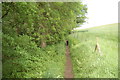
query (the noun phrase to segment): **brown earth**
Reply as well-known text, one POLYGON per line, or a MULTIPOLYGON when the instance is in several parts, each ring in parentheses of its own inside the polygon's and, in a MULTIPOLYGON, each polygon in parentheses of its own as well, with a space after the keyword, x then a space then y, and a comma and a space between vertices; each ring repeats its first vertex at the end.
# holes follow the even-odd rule
POLYGON ((65 69, 64 78, 73 78, 74 76, 72 72, 73 71, 72 66, 70 54, 69 47, 67 44, 66 49, 66 60, 65 69))

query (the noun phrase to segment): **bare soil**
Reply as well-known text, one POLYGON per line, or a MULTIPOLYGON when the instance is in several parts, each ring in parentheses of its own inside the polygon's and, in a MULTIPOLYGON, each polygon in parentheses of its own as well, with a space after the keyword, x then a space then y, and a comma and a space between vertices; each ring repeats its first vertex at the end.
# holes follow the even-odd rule
POLYGON ((73 71, 71 60, 69 48, 68 44, 66 47, 66 60, 65 69, 64 78, 73 78, 74 76, 72 71, 73 71))

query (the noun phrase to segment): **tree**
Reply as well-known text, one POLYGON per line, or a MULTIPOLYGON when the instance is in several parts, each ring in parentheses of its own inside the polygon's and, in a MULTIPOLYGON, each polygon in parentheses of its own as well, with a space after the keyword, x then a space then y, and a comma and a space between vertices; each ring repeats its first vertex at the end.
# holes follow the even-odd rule
POLYGON ((33 41, 35 41, 38 46, 40 47, 44 47, 48 44, 53 44, 61 41, 65 39, 66 36, 70 33, 72 29, 76 27, 76 24, 80 23, 81 24, 85 22, 85 14, 87 11, 87 7, 80 2, 36 2, 38 3, 34 2, 4 2, 2 8, 3 6, 3 13, 2 17, 3 21, 3 26, 6 26, 4 27, 3 28, 3 33, 5 34, 9 34, 13 35, 13 31, 14 32, 17 32, 15 33, 14 34, 19 36, 20 35, 26 35, 30 36, 34 38, 33 41))

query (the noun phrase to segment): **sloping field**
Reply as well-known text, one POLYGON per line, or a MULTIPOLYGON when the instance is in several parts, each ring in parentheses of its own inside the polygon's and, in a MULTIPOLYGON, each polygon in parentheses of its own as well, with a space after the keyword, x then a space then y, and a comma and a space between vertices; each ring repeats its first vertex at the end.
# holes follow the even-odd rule
POLYGON ((69 37, 70 45, 70 49, 73 65, 73 70, 75 79, 76 78, 117 78, 118 76, 118 24, 108 24, 110 25, 105 25, 92 28, 80 30, 74 31, 69 37), (96 40, 96 37, 98 37, 98 43, 100 46, 101 52, 100 54, 97 50, 95 53, 96 40))

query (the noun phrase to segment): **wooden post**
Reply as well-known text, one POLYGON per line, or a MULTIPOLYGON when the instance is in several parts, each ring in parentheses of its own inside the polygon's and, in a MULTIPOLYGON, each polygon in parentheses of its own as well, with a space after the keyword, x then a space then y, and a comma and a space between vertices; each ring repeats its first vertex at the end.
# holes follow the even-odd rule
POLYGON ((98 37, 96 37, 96 43, 94 52, 97 51, 100 53, 101 56, 102 54, 99 43, 98 42, 98 37))

